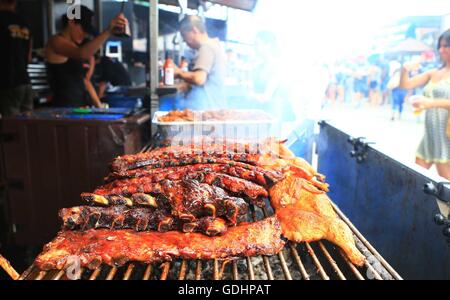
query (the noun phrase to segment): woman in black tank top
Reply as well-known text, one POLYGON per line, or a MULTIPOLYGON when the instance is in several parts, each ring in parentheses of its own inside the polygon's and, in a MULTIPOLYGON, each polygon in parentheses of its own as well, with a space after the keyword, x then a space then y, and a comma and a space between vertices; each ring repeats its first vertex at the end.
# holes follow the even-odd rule
POLYGON ((120 14, 111 21, 109 27, 103 32, 88 42, 80 46, 82 41, 86 39, 88 35, 94 35, 95 31, 92 24, 94 13, 86 7, 81 5, 77 5, 72 7, 75 14, 79 12, 80 17, 70 20, 66 14, 62 16, 63 30, 60 34, 55 35, 50 38, 46 46, 47 72, 48 70, 49 83, 53 93, 53 101, 55 106, 72 107, 86 106, 92 104, 98 107, 102 107, 100 101, 90 80, 90 76, 92 72, 93 60, 93 55, 112 34, 125 29, 128 22, 124 15, 120 14), (90 62, 91 68, 84 68, 85 62, 90 62))
POLYGON ((65 63, 57 64, 47 63, 48 80, 53 93, 53 102, 55 106, 66 107, 77 107, 89 105, 85 83, 86 69, 83 68, 83 62, 80 60, 69 58, 65 63))

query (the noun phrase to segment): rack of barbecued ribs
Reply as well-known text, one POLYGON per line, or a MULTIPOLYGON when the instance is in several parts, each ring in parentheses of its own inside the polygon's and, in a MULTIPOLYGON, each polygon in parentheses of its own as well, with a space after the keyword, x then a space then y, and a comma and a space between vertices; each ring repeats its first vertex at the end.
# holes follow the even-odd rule
POLYGON ((341 247, 353 264, 361 266, 365 259, 356 247, 352 232, 337 216, 326 194, 328 187, 321 175, 302 159, 294 156, 281 142, 269 139, 261 144, 234 142, 206 144, 202 142, 190 145, 166 147, 143 153, 118 157, 111 163, 111 172, 105 179, 106 183, 90 193, 80 195, 87 205, 62 209, 59 214, 63 222, 62 230, 53 241, 46 245, 34 263, 41 269, 63 269, 69 256, 79 256, 82 265, 93 269, 100 264, 121 265, 129 261, 145 262, 168 261, 176 258, 191 259, 231 259, 235 257, 276 254, 283 248, 284 242, 281 237, 297 242, 307 242, 326 239, 341 247), (253 205, 263 207, 270 204, 276 210, 273 216, 257 222, 249 222, 248 213, 253 205))

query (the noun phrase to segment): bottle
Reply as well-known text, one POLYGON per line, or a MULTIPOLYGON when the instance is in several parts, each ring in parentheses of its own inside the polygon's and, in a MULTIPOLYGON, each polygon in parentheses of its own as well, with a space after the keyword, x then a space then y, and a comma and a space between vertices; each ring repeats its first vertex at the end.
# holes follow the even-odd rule
POLYGON ((158 71, 159 71, 158 73, 159 85, 164 85, 164 67, 163 62, 160 58, 158 61, 158 71))
POLYGON ((165 85, 169 86, 174 85, 174 64, 168 52, 166 53, 166 57, 163 69, 164 71, 164 85, 165 85))
POLYGON ((188 72, 189 70, 189 64, 187 60, 183 55, 181 58, 181 59, 179 68, 184 72, 188 72))
MULTIPOLYGON (((126 24, 126 26, 124 28, 116 27, 113 28, 113 35, 120 38, 130 38, 131 36, 131 32, 129 24, 126 24)), ((120 14, 124 15, 125 1, 123 1, 121 5, 121 10, 120 8, 119 16, 120 14)))

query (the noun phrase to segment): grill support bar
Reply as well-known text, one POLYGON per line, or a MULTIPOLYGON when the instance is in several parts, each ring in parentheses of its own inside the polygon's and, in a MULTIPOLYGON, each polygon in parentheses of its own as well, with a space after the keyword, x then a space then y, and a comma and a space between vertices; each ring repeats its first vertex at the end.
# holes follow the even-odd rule
POLYGON ((255 280, 254 270, 253 267, 252 262, 250 257, 246 257, 247 267, 248 272, 249 280, 255 280))
POLYGON ((330 202, 336 212, 339 216, 349 227, 353 232, 370 251, 383 266, 396 280, 402 280, 402 278, 384 259, 372 246, 356 228, 350 221, 335 204, 331 201, 330 202))
POLYGON ((318 269, 319 272, 322 278, 322 279, 327 280, 331 279, 329 277, 324 270, 314 251, 308 242, 305 243, 308 252, 313 260, 314 263, 318 269))
POLYGON ((269 260, 267 256, 263 256, 263 260, 265 269, 268 277, 268 280, 274 280, 273 272, 272 271, 269 260))
POLYGON ((151 276, 153 267, 152 266, 150 263, 149 266, 148 264, 144 273, 143 280, 149 280, 150 276, 151 276))
POLYGON ((346 279, 342 272, 339 268, 335 261, 331 256, 327 249, 326 249, 324 245, 320 240, 319 242, 319 246, 323 253, 330 263, 336 273, 341 280, 346 280, 346 279))
POLYGON ((106 279, 107 280, 113 280, 114 277, 117 271, 117 268, 116 267, 112 267, 106 279))
POLYGON ((131 276, 133 271, 135 267, 135 265, 131 263, 128 267, 124 275, 123 280, 129 280, 130 276, 131 276))
POLYGON ((96 269, 94 271, 91 275, 89 279, 90 280, 96 280, 102 269, 101 265, 100 267, 99 267, 96 269))
POLYGON ((160 279, 161 280, 165 280, 167 279, 170 268, 170 262, 165 262, 167 263, 164 263, 159 267, 163 269, 160 279))
POLYGON ((201 260, 197 260, 196 264, 195 279, 196 280, 200 280, 201 278, 202 266, 202 262, 201 260))
POLYGON ((358 270, 350 261, 342 251, 343 250, 340 250, 338 251, 340 255, 345 261, 353 273, 357 278, 359 280, 365 280, 364 278, 358 270))
POLYGON ((302 262, 297 250, 293 244, 290 244, 290 249, 293 256, 300 270, 301 275, 304 280, 310 280, 310 277, 306 271, 306 270, 302 262))
POLYGON ((186 276, 187 265, 186 260, 183 260, 180 267, 180 270, 178 278, 180 280, 184 280, 186 276))
POLYGON ((232 272, 233 280, 239 280, 238 270, 237 266, 237 262, 234 260, 233 259, 232 266, 232 272))

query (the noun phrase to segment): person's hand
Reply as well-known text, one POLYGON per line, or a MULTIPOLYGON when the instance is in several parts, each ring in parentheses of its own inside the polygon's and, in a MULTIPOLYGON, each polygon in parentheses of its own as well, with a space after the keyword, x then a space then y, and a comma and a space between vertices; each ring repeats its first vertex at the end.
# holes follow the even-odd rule
POLYGON ((426 97, 420 96, 415 96, 414 98, 410 100, 410 101, 412 105, 416 111, 419 111, 427 109, 432 108, 432 103, 434 102, 430 99, 426 97))
POLYGON ((183 72, 178 66, 174 65, 174 76, 176 77, 180 77, 183 72))
POLYGON ((416 71, 420 68, 420 63, 418 62, 414 62, 414 61, 412 62, 407 62, 403 64, 403 68, 407 71, 409 72, 416 71))
POLYGON ((110 23, 108 27, 108 31, 112 34, 117 31, 122 32, 124 32, 127 25, 128 25, 128 21, 126 17, 125 17, 123 13, 121 13, 118 15, 110 21, 110 23))

